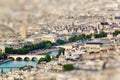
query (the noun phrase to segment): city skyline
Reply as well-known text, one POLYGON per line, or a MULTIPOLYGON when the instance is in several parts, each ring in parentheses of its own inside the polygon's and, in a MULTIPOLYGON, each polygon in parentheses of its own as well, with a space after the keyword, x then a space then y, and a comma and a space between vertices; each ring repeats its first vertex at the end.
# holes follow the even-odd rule
POLYGON ((120 0, 0 0, 0 80, 119 80, 120 78, 120 0))

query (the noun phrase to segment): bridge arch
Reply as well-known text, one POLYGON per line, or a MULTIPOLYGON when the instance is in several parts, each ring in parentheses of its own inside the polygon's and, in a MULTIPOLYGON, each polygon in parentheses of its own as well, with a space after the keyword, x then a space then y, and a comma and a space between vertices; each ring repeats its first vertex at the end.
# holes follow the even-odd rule
POLYGON ((21 61, 24 60, 20 57, 17 57, 16 60, 17 61, 21 61))
POLYGON ((25 57, 24 60, 25 61, 30 61, 30 58, 29 57, 25 57))
POLYGON ((29 57, 29 61, 39 60, 41 57, 45 57, 45 55, 9 55, 9 58, 13 59, 17 61, 23 61, 21 60, 26 61, 26 57, 28 59, 29 57))
POLYGON ((31 61, 38 61, 38 58, 36 57, 32 57, 31 61))
POLYGON ((13 57, 9 57, 10 60, 11 58, 14 62, 15 58, 13 57))

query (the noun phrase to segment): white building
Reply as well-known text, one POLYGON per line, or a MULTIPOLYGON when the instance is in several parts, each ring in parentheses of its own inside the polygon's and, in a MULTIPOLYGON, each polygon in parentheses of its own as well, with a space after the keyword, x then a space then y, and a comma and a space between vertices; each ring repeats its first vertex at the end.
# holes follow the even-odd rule
POLYGON ((0 53, 5 53, 5 46, 1 44, 0 47, 0 53))
POLYGON ((47 41, 56 42, 57 38, 57 35, 55 34, 41 34, 43 35, 39 36, 43 41, 47 41))

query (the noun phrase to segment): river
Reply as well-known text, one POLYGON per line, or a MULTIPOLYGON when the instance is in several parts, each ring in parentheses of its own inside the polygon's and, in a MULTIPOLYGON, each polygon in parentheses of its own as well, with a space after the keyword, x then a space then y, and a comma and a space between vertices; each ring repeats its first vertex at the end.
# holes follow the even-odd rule
MULTIPOLYGON (((26 65, 30 65, 34 67, 36 67, 37 61, 11 61, 9 62, 8 62, 0 64, 0 68, 1 67, 22 67, 26 65)), ((56 56, 58 53, 58 51, 54 51, 54 52, 47 53, 52 56, 56 56)), ((10 69, 8 68, 4 68, 3 71, 4 73, 5 71, 5 73, 10 71, 10 69)), ((14 69, 14 68, 11 70, 20 70, 18 68, 14 69)), ((1 68, 0 71, 1 73, 1 68)))

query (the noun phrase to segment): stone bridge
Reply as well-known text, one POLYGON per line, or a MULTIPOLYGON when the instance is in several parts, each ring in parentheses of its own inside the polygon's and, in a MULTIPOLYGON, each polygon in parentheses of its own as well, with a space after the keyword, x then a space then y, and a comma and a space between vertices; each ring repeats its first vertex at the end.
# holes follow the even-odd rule
POLYGON ((40 60, 38 59, 45 57, 45 55, 9 55, 9 57, 7 58, 12 59, 16 61, 20 60, 25 61, 29 60, 30 61, 34 61, 34 59, 40 60))

